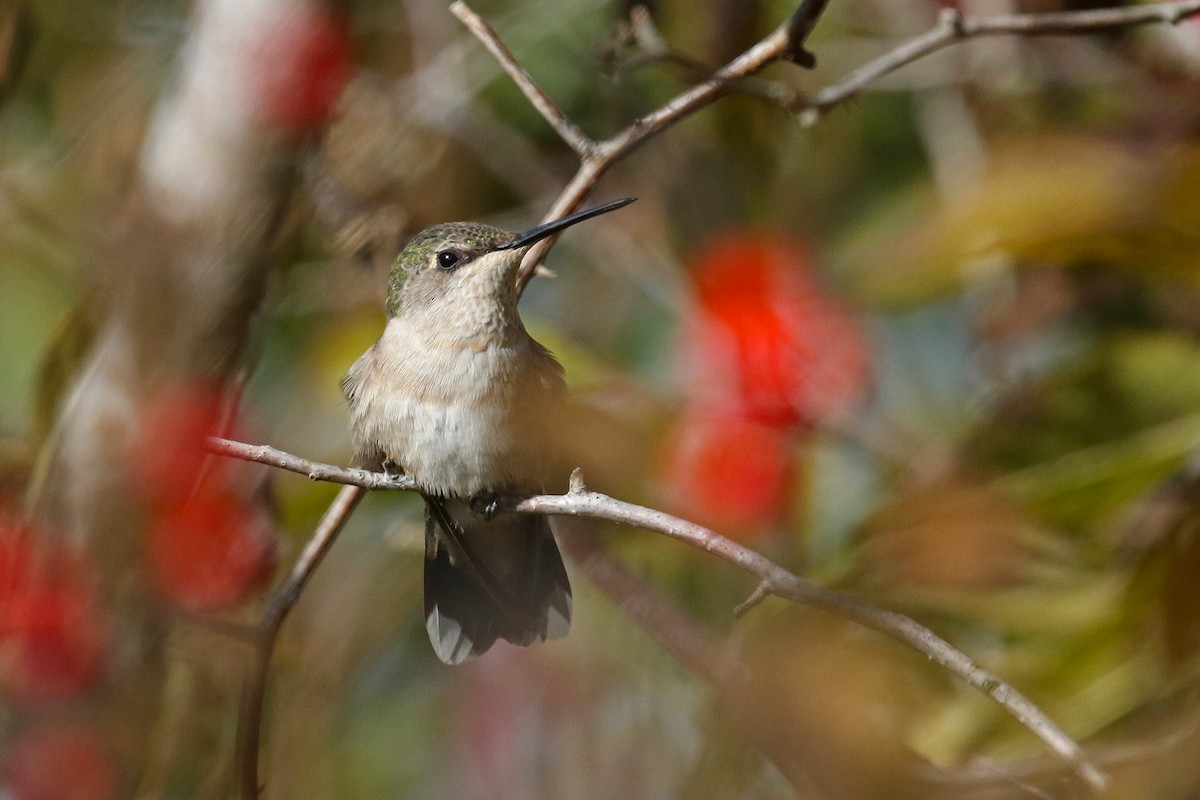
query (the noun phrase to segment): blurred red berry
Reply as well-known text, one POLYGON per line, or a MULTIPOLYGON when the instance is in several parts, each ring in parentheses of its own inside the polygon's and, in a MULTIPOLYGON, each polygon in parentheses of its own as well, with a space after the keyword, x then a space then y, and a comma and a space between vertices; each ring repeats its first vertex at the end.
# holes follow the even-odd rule
POLYGON ((218 386, 193 380, 168 388, 148 403, 141 431, 132 449, 133 475, 149 507, 145 552, 150 582, 166 600, 191 611, 212 611, 237 605, 266 584, 275 565, 275 541, 261 509, 233 489, 240 479, 229 462, 223 460, 207 461, 206 438, 218 432, 224 398, 218 386))
POLYGON ((28 701, 64 698, 76 695, 92 684, 103 671, 109 643, 109 621, 91 594, 84 565, 54 542, 34 539, 15 529, 0 530, 0 683, 11 697, 28 701))
POLYGON ((16 524, 0 518, 0 592, 5 592, 24 578, 33 559, 33 542, 30 536, 16 524))
POLYGON ((222 396, 218 388, 212 384, 196 381, 179 384, 162 391, 149 402, 145 410, 141 428, 131 450, 133 476, 143 497, 153 505, 179 504, 193 491, 207 456, 206 439, 217 432, 222 406, 222 396))
POLYGON ((17 800, 108 800, 116 795, 117 771, 105 740, 99 732, 81 723, 55 722, 42 724, 19 735, 11 745, 4 759, 5 796, 17 800))
POLYGON ((795 448, 786 433, 756 421, 727 414, 693 410, 685 413, 671 442, 664 474, 669 503, 687 516, 722 532, 745 541, 767 533, 783 519, 791 505, 796 465, 795 448))
POLYGON ((231 491, 218 485, 206 485, 190 499, 165 509, 155 517, 147 532, 146 557, 152 583, 165 598, 180 607, 193 611, 213 611, 235 606, 266 586, 276 563, 275 541, 265 523, 231 491))
POLYGON ((107 642, 105 622, 97 612, 89 595, 80 589, 34 585, 9 594, 4 599, 5 608, 0 615, 0 672, 10 693, 23 699, 34 700, 69 697, 87 688, 102 671, 107 642))
POLYGON ((287 134, 298 135, 317 131, 327 122, 350 76, 350 53, 348 21, 345 16, 320 3, 299 3, 291 15, 279 23, 273 33, 256 54, 252 68, 257 87, 261 113, 266 123, 287 134))
POLYGON ((694 376, 688 392, 710 404, 731 406, 751 418, 772 426, 810 425, 851 407, 860 397, 869 378, 869 357, 866 339, 858 321, 817 285, 808 271, 808 257, 802 248, 776 234, 734 232, 715 239, 703 249, 692 266, 700 305, 685 328, 686 354, 694 376))

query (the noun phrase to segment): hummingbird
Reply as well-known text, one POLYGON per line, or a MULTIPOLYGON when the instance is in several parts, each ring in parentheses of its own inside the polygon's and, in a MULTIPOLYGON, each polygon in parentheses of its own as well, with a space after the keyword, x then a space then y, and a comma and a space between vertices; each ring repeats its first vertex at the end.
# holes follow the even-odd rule
POLYGON ((521 646, 566 636, 571 620, 573 592, 547 517, 497 511, 497 498, 504 493, 541 493, 556 469, 554 433, 566 402, 563 369, 550 351, 531 337, 519 316, 517 272, 528 247, 579 222, 621 208, 635 199, 626 198, 565 216, 518 234, 470 221, 439 224, 418 233, 404 248, 391 268, 386 305, 387 321, 382 335, 351 367, 342 385, 351 411, 356 464, 366 469, 396 471, 413 478, 425 502, 424 611, 427 631, 437 657, 450 665, 487 651, 499 638, 521 646))

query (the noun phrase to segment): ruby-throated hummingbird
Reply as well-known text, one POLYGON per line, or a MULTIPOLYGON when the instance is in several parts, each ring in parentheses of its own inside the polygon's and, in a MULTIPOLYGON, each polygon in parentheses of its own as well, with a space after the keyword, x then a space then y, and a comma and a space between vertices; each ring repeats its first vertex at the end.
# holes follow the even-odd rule
POLYGON ((497 494, 542 492, 555 467, 554 421, 561 417, 565 391, 562 368, 550 352, 528 334, 519 315, 517 273, 523 255, 531 245, 578 222, 627 205, 631 197, 560 218, 519 234, 476 223, 462 222, 433 226, 414 236, 398 257, 390 274, 386 328, 376 343, 353 364, 343 384, 352 414, 357 464, 367 469, 398 469, 415 480, 425 500, 425 614, 428 633, 438 658, 451 665, 487 650, 499 637, 519 645, 566 636, 570 624, 572 599, 568 577, 546 516, 494 512, 497 494))

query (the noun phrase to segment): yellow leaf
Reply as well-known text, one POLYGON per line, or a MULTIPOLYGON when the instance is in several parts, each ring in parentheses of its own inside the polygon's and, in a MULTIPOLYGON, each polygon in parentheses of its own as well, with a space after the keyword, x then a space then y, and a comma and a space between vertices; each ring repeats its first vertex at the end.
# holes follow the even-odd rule
POLYGON ((999 258, 1005 263, 1062 267, 1096 263, 1158 274, 1195 275, 1200 265, 1200 213, 1194 200, 1200 190, 1200 149, 1158 152, 1144 157, 1117 144, 1089 138, 1061 138, 1018 142, 995 153, 989 172, 967 199, 952 206, 936 207, 928 187, 918 187, 893 205, 904 213, 889 213, 886 225, 874 221, 845 243, 838 256, 851 291, 865 302, 885 305, 922 301, 957 288, 999 258))

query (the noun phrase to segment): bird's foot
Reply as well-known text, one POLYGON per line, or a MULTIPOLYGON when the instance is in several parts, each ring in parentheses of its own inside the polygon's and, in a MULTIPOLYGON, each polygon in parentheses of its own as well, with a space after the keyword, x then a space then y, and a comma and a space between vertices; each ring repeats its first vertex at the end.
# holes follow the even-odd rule
POLYGON ((499 510, 499 495, 495 491, 489 490, 481 490, 474 495, 470 501, 470 508, 476 513, 481 515, 486 521, 490 521, 495 517, 499 510))
POLYGON ((385 473, 393 477, 400 477, 406 474, 405 473, 401 465, 396 462, 389 457, 386 457, 382 463, 382 468, 385 473))

